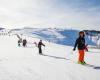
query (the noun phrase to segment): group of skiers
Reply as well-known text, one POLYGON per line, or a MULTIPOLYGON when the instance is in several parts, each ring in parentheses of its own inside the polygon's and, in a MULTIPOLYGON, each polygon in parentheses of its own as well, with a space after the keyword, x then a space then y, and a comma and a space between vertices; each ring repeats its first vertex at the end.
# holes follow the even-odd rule
MULTIPOLYGON (((45 46, 42 42, 42 40, 40 40, 38 44, 35 42, 34 43, 36 46, 37 48, 38 46, 39 54, 42 55, 42 46, 44 46, 45 48, 45 46)), ((20 47, 22 42, 22 46, 25 47, 27 46, 27 40, 25 39, 22 40, 22 38, 19 38, 18 43, 19 48, 20 47)))
POLYGON ((26 39, 21 40, 23 39, 17 34, 18 41, 18 45, 20 48, 22 42, 22 46, 25 47, 26 47, 27 41, 26 39))
POLYGON ((23 47, 26 47, 27 41, 26 39, 23 39, 23 41, 21 37, 18 41, 18 45, 20 48, 22 42, 23 47))
MULTIPOLYGON (((79 34, 79 36, 76 40, 73 51, 75 51, 77 46, 79 54, 78 63, 78 64, 82 64, 83 65, 87 63, 84 61, 85 51, 88 51, 88 47, 87 49, 88 44, 85 44, 85 35, 84 31, 80 31, 79 34)), ((42 55, 42 46, 44 46, 45 48, 45 46, 42 41, 41 39, 38 44, 36 42, 39 52, 39 54, 42 55)), ((19 47, 21 42, 23 45, 23 47, 25 47, 27 43, 27 40, 25 39, 22 40, 21 37, 18 41, 18 45, 19 47)))

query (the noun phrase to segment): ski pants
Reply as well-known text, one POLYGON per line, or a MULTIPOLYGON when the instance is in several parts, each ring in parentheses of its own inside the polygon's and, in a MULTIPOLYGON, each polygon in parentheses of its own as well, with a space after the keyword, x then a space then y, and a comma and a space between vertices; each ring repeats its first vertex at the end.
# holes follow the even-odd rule
POLYGON ((41 55, 42 51, 41 47, 39 47, 39 48, 39 52, 41 55))
POLYGON ((84 50, 78 50, 79 52, 79 57, 78 62, 84 62, 84 57, 85 53, 84 50))
POLYGON ((26 43, 23 43, 23 47, 27 46, 26 45, 26 43))

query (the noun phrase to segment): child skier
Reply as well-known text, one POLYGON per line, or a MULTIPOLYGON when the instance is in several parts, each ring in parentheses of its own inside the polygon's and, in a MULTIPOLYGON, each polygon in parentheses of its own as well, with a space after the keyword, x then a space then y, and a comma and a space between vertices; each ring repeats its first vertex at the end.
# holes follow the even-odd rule
POLYGON ((26 47, 27 41, 25 38, 23 41, 23 47, 26 47))
POLYGON ((85 35, 83 31, 80 31, 79 33, 79 37, 77 39, 75 43, 75 45, 73 50, 75 51, 77 46, 78 48, 79 56, 78 63, 83 65, 87 63, 84 61, 84 59, 85 51, 84 53, 85 47, 85 37, 84 39, 85 35))
POLYGON ((38 43, 37 45, 37 42, 34 42, 34 43, 37 48, 38 43))
POLYGON ((22 42, 22 38, 21 37, 18 41, 18 46, 20 47, 22 42))
POLYGON ((18 45, 20 48, 20 43, 21 43, 19 39, 18 41, 18 45))
POLYGON ((38 44, 39 54, 42 55, 42 46, 46 46, 42 43, 42 40, 40 40, 38 44))

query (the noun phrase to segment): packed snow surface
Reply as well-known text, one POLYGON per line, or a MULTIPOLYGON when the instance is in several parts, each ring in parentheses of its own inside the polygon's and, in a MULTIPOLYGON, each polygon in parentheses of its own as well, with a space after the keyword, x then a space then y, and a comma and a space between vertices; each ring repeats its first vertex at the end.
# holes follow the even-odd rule
POLYGON ((46 46, 47 47, 42 47, 44 56, 38 54, 38 48, 32 43, 37 42, 40 40, 37 38, 24 37, 26 38, 28 42, 27 47, 23 48, 24 47, 18 47, 17 44, 17 37, 13 35, 14 36, 0 36, 0 80, 99 80, 100 78, 100 49, 97 49, 89 48, 89 52, 86 52, 85 59, 85 61, 90 65, 86 66, 78 64, 77 65, 78 52, 76 51, 74 52, 72 51, 73 47, 69 46, 67 46, 56 44, 50 42, 44 41, 43 42, 46 46))

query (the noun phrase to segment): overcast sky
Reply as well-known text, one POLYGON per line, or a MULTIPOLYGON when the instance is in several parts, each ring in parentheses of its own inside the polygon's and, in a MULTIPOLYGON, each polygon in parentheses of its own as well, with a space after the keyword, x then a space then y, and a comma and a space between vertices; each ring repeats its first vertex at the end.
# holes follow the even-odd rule
POLYGON ((0 0, 0 26, 4 26, 6 28, 20 28, 25 26, 28 27, 64 27, 68 28, 83 29, 93 29, 100 30, 100 0, 0 0))

